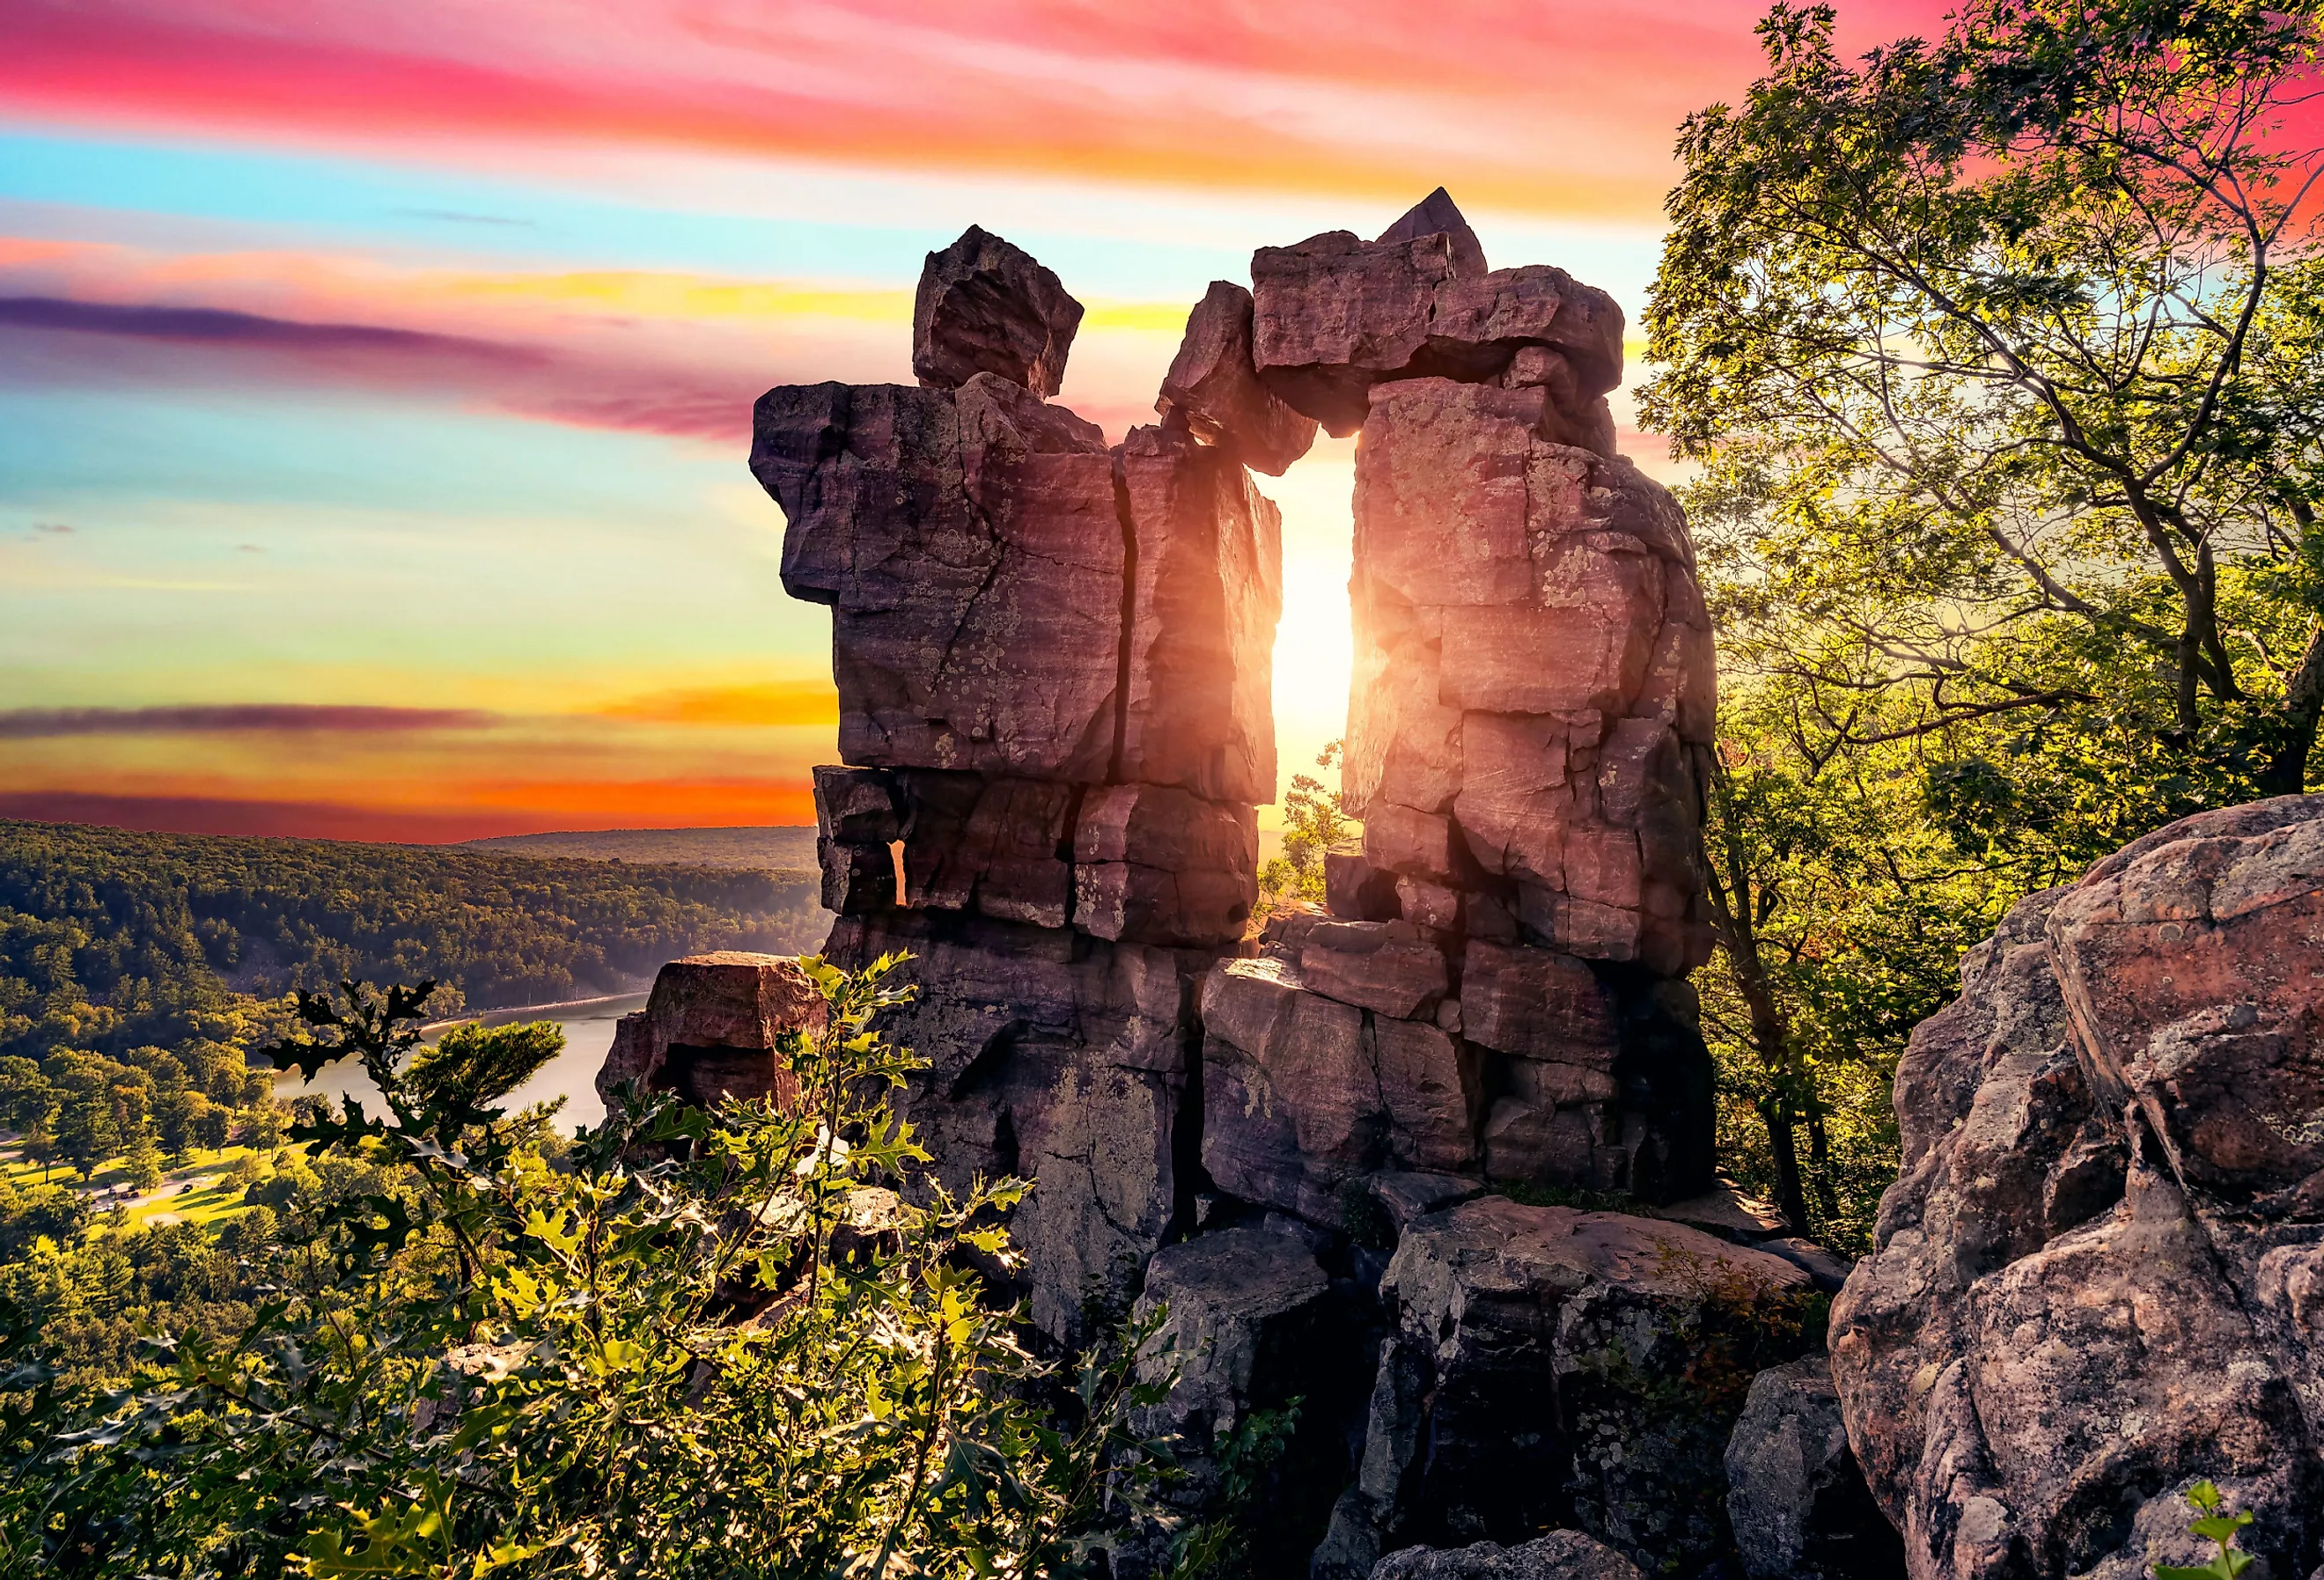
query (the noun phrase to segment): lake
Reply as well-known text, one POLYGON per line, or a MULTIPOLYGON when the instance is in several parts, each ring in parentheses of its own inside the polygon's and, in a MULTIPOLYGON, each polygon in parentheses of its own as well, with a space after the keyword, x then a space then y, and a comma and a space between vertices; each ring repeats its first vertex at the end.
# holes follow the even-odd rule
MULTIPOLYGON (((604 1107, 595 1088, 594 1078, 610 1048, 616 1019, 644 1008, 649 994, 642 992, 554 1008, 496 1012, 474 1018, 488 1027, 526 1021, 553 1021, 563 1029, 567 1043, 561 1053, 514 1094, 508 1106, 512 1111, 527 1104, 565 1097, 566 1104, 558 1116, 559 1126, 568 1132, 602 1121, 604 1107)), ((300 1095, 323 1095, 337 1098, 353 1095, 376 1113, 378 1090, 350 1058, 326 1067, 311 1083, 301 1082, 292 1071, 277 1076, 275 1095, 285 1102, 300 1095)))

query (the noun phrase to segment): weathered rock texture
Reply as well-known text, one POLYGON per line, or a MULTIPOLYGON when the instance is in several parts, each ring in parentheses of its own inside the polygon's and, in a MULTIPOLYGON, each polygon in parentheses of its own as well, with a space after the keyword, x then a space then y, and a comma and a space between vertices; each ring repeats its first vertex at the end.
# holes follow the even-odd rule
POLYGON ((2199 815, 2131 845, 2072 885, 2030 897, 1963 964, 1961 998, 1915 1030, 1895 1084, 1904 1173, 1883 1201, 1875 1255, 1858 1266, 1834 1307, 1831 1354, 1849 1434, 1879 1502, 1902 1529, 1914 1577, 2143 1576, 2153 1561, 2195 1563, 2182 1491, 2203 1476, 2257 1518, 2244 1538, 2278 1575, 2309 1575, 2324 1549, 2324 798, 2305 796, 2199 815))
POLYGON ((980 373, 991 373, 1046 397, 1058 393, 1071 346, 1084 310, 1065 291, 1056 275, 1014 245, 972 225, 950 247, 928 254, 914 303, 913 372, 922 384, 941 389, 956 389, 980 373))
POLYGON ((1405 1229, 1380 1289, 1395 1325, 1382 1349, 1358 1482, 1342 1499, 1314 1571, 1320 1580, 1367 1575, 1379 1552, 1409 1544, 1517 1539, 1546 1525, 1579 1527, 1656 1571, 1696 1572, 1722 1550, 1722 1455, 1755 1372, 1806 1346, 1810 1280, 1791 1263, 1675 1224, 1486 1197, 1423 1217, 1405 1229))
POLYGON ((1577 1530, 1561 1530, 1506 1549, 1489 1541, 1450 1551, 1421 1548, 1409 1548, 1383 1559, 1371 1572, 1371 1580, 1644 1580, 1640 1570, 1624 1557, 1577 1530))
POLYGON ((727 1096, 748 1099, 774 1095, 788 1100, 796 1090, 779 1045, 786 1034, 815 1030, 824 1024, 825 1004, 812 981, 791 957, 726 950, 686 957, 661 966, 644 1010, 619 1018, 608 1054, 595 1080, 600 1095, 610 1099, 623 1084, 673 1092, 706 1106, 727 1096))
POLYGON ((1755 1580, 1887 1580, 1904 1572, 1897 1532, 1874 1502, 1848 1442, 1828 1355, 1820 1353, 1766 1371, 1755 1377, 1726 1450, 1727 1505, 1733 1538, 1745 1572, 1755 1580))
MULTIPOLYGON (((1053 404, 1079 309, 1031 258, 975 229, 927 262, 915 320, 915 387, 825 384, 772 389, 758 402, 752 467, 786 513, 785 587, 831 608, 842 762, 815 774, 831 957, 848 966, 906 949, 922 994, 890 1028, 931 1063, 901 1103, 945 1174, 1013 1173, 1036 1182, 1014 1223, 1035 1322, 1065 1342, 1138 1295, 1168 1305, 1187 1386, 1148 1427, 1179 1439, 1197 1513, 1224 1433, 1271 1401, 1303 1396, 1301 1437, 1277 1474, 1268 1572, 1296 1571, 1366 1446, 1322 1565, 1360 1576, 1381 1550, 1438 1538, 1523 1539, 1554 1516, 1639 1554, 1697 1567, 1720 1538, 1719 1451, 1747 1374, 1671 1406, 1670 1376, 1705 1362, 1704 1316, 1738 1287, 1767 1298, 1738 1320, 1746 1350, 1770 1338, 1806 1278, 1788 1262, 1666 1224, 1473 1200, 1493 1182, 1578 1186, 1666 1202, 1711 1187, 1711 1078, 1683 972, 1702 958, 1700 771, 1712 713, 1709 639, 1683 520, 1666 494, 1616 457, 1606 395, 1620 379, 1622 314, 1607 297, 1548 267, 1489 271, 1475 235, 1440 189, 1372 243, 1338 233, 1254 256, 1251 291, 1217 282, 1194 311, 1148 425, 1118 443, 1053 404), (1279 916, 1250 940, 1258 804, 1277 794, 1269 669, 1281 596, 1278 518, 1246 471, 1283 472, 1321 426, 1364 437, 1356 494, 1355 676, 1346 783, 1365 814, 1364 848, 1330 857, 1332 913, 1279 916), (1367 1407, 1383 1272, 1396 1326, 1367 1407)), ((1164 1535, 1148 1530, 1116 1551, 1120 1573, 1139 1573, 1164 1535)))
MULTIPOLYGON (((1198 1520, 1214 1509, 1225 1470, 1222 1456, 1257 1411, 1298 1409, 1298 1427, 1252 1494, 1254 1515, 1246 1520, 1253 1574, 1290 1574, 1304 1570, 1313 1539, 1343 1480, 1344 1454, 1333 1408, 1360 1376, 1360 1347, 1353 1339, 1342 1297, 1306 1242, 1293 1235, 1247 1226, 1221 1229, 1163 1249, 1149 1263, 1138 1312, 1161 1323, 1139 1356, 1139 1380, 1151 1385, 1176 1381, 1164 1403, 1135 1413, 1130 1425, 1143 1437, 1166 1441, 1185 1478, 1163 1489, 1163 1498, 1183 1520, 1198 1520)), ((1174 1528, 1136 1531, 1114 1553, 1113 1574, 1120 1580, 1157 1570, 1174 1528)))

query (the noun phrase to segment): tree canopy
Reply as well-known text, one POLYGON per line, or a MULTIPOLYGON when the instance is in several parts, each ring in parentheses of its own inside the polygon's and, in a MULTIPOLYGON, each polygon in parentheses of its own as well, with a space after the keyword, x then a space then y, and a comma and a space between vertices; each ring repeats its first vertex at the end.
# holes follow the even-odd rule
POLYGON ((2318 7, 2208 0, 1969 0, 1940 32, 1840 60, 1831 6, 1777 4, 1758 27, 1767 68, 1738 106, 1710 106, 1683 124, 1665 247, 1646 319, 1653 374, 1641 390, 1641 419, 1696 469, 1683 491, 1720 636, 1720 741, 1708 799, 1711 902, 1722 948, 1700 984, 1722 1082, 1722 1155, 1803 1229, 1861 1246, 1895 1152, 1888 1081, 1912 1028, 1952 993, 1958 960, 2017 898, 2190 811, 2305 788, 2324 702, 2324 537, 2315 528, 2324 373, 2324 260, 2316 256, 2318 7))
MULTIPOLYGON (((2301 790, 2324 704, 2324 647, 2314 615, 2324 544, 2315 531, 2324 267, 2307 252, 2323 160, 2301 122, 2319 44, 2319 9, 2223 0, 1973 0, 1934 42, 1905 39, 1848 65, 1833 52, 1831 7, 1777 5, 1759 26, 1769 66, 1739 109, 1717 105, 1688 118, 1678 144, 1684 169, 1647 320, 1656 374, 1643 389, 1644 419, 1704 468, 1697 511, 1753 530, 1712 534, 1734 596, 1728 633, 1732 657, 1791 679, 1818 727, 1858 743, 2011 714, 2036 733, 2073 732, 2106 768, 2133 767, 2132 820, 2213 797, 2301 790)), ((2027 791, 2072 799, 2070 763, 2027 791)))

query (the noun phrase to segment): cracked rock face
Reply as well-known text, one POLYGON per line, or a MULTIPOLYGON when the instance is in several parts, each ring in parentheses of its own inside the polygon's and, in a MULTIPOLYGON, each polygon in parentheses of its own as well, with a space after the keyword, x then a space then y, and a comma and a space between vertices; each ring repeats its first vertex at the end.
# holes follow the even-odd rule
POLYGON ((1448 196, 1440 189, 1370 243, 1346 232, 1325 233, 1288 247, 1262 248, 1253 256, 1254 357, 1259 374, 1285 402, 1342 439, 1365 424, 1368 392, 1385 381, 1438 375, 1479 384, 1499 382, 1556 386, 1584 412, 1620 382, 1623 316, 1609 297, 1547 265, 1488 272, 1482 247, 1448 196))
POLYGON ((2279 1574, 2309 1574, 2324 1547, 2316 1277, 2324 1252, 2314 1136, 2324 1131, 2324 1053, 2314 1030, 2324 1002, 2324 797, 2292 797, 2197 816, 2133 844, 2071 885, 2030 897, 1963 964, 1961 998, 1915 1030, 1895 1086, 1905 1172, 1883 1200, 1876 1254, 1858 1266, 1833 1307, 1832 1365, 1851 1441, 1882 1507, 1903 1529, 1909 1573, 1917 1577, 2144 1576, 2152 1562, 2197 1563, 2182 1491, 2203 1476, 2257 1518, 2243 1539, 2279 1574))

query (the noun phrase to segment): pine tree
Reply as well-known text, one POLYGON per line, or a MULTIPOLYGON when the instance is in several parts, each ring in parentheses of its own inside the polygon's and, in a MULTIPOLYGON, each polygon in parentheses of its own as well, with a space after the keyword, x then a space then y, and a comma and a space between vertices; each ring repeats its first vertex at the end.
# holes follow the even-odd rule
POLYGON ((151 1124, 140 1123, 130 1132, 124 1160, 130 1184, 141 1194, 152 1191, 161 1183, 164 1174, 162 1152, 157 1137, 151 1124))

